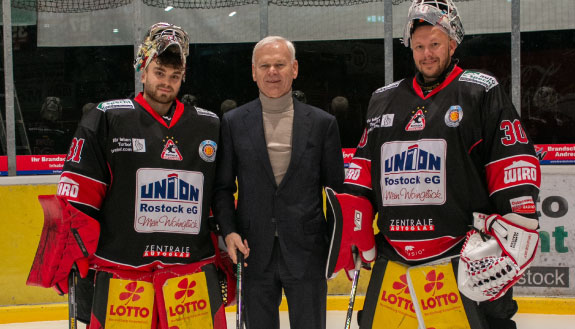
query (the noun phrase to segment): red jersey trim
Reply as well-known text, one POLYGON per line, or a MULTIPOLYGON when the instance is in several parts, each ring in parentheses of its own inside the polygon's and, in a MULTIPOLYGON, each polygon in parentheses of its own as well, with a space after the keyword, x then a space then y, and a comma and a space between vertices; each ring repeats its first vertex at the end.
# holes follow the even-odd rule
POLYGON ((488 185, 488 190, 491 195, 499 191, 510 188, 523 185, 531 185, 539 189, 541 184, 541 173, 538 159, 534 156, 526 155, 517 155, 491 162, 486 165, 486 177, 488 185))
POLYGON ((387 240, 397 253, 403 258, 409 261, 418 261, 428 259, 439 256, 453 248, 455 246, 465 238, 465 236, 456 237, 450 236, 444 236, 442 237, 425 240, 392 240, 386 237, 387 240))
POLYGON ((107 184, 96 180, 86 176, 66 171, 61 174, 58 186, 57 194, 65 197, 68 201, 86 205, 98 210, 99 210, 106 194, 107 188, 107 184))
POLYGON ((468 154, 471 154, 472 150, 478 145, 482 142, 483 142, 483 139, 480 139, 480 140, 473 144, 468 151, 468 154))
POLYGON ((423 92, 421 88, 417 82, 415 76, 413 79, 413 86, 414 90, 419 97, 425 100, 436 94, 443 89, 453 81, 459 74, 463 72, 463 70, 456 65, 455 65, 453 70, 440 85, 433 89, 430 93, 425 96, 424 96, 423 92))
POLYGON ((176 104, 176 108, 173 117, 171 121, 170 126, 168 126, 161 116, 150 106, 144 98, 141 91, 135 98, 134 100, 139 104, 151 115, 160 123, 167 128, 171 128, 178 122, 181 117, 183 113, 184 105, 179 100, 175 99, 176 104))

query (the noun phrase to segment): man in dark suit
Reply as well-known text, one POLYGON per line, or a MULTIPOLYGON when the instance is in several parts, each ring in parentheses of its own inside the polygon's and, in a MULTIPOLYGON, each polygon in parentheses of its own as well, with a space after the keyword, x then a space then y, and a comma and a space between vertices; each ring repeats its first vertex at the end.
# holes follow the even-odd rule
POLYGON ((337 122, 333 116, 319 109, 300 102, 292 97, 292 83, 299 73, 293 43, 281 37, 265 37, 254 48, 252 62, 252 76, 260 91, 258 99, 225 113, 222 120, 214 205, 214 212, 226 242, 231 257, 235 263, 237 250, 247 256, 244 289, 247 329, 279 329, 279 308, 283 288, 288 302, 290 327, 300 329, 325 329, 327 284, 324 274, 327 255, 327 242, 326 223, 323 211, 322 188, 326 186, 338 189, 344 180, 343 162, 337 122), (237 211, 234 207, 234 194, 236 190, 236 178, 238 191, 237 211))

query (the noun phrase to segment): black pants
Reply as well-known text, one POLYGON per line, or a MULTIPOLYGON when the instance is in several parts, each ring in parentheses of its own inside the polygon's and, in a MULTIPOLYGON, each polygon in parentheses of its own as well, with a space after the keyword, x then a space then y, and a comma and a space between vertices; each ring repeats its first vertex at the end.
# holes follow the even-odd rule
POLYGON ((279 308, 282 297, 282 287, 288 303, 290 327, 296 329, 326 329, 326 315, 327 281, 318 271, 307 271, 302 278, 295 278, 290 273, 281 254, 279 243, 276 238, 271 261, 264 273, 252 273, 246 272, 244 289, 246 324, 247 329, 280 329, 279 308))

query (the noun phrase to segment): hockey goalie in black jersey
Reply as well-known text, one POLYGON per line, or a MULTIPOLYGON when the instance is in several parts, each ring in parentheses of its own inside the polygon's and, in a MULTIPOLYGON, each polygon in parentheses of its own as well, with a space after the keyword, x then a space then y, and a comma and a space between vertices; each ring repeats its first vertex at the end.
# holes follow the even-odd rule
MULTIPOLYGON (((516 110, 496 78, 486 72, 461 69, 453 56, 456 48, 462 41, 464 33, 458 12, 451 0, 414 0, 409 10, 403 43, 411 48, 417 72, 414 77, 406 78, 376 90, 370 99, 365 130, 349 168, 345 183, 348 194, 369 200, 378 214, 377 225, 379 232, 375 239, 378 255, 372 274, 360 323, 361 328, 377 328, 385 321, 387 328, 516 328, 511 316, 518 310, 510 289, 533 260, 538 244, 536 202, 541 181, 539 163, 532 143, 526 134, 516 110)), ((365 240, 354 242, 357 232, 343 232, 341 240, 348 245, 365 245, 365 240)), ((348 198, 342 198, 341 208, 357 206, 348 198)), ((349 253, 351 248, 340 248, 338 256, 347 259, 342 253, 349 253)), ((344 217, 341 221, 353 221, 352 216, 344 217)), ((370 225, 359 225, 360 229, 371 229, 370 225)), ((363 246, 360 251, 368 251, 371 246, 363 246)), ((352 262, 340 268, 349 270, 352 262)))
MULTIPOLYGON (((223 275, 217 268, 226 268, 208 223, 215 170, 215 161, 219 135, 219 119, 214 113, 191 105, 183 105, 176 97, 184 77, 189 45, 188 35, 179 27, 165 23, 157 23, 150 28, 139 49, 134 66, 141 74, 144 91, 133 98, 104 101, 85 113, 74 136, 59 183, 57 196, 41 197, 45 213, 45 228, 28 283, 57 288, 63 293, 78 287, 71 304, 77 307, 78 319, 89 324, 90 328, 227 328, 221 285, 223 275), (76 284, 68 284, 66 278, 73 267, 78 267, 83 278, 76 284)), ((228 301, 232 300, 235 284, 228 285, 228 301)))

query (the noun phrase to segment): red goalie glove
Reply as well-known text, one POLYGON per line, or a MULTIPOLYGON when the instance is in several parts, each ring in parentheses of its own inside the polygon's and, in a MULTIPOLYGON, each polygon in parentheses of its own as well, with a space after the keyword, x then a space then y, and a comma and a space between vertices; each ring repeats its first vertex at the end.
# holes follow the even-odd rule
POLYGON ((331 188, 326 188, 328 232, 331 236, 330 248, 326 268, 326 278, 333 278, 339 270, 344 269, 349 279, 353 276, 353 272, 355 268, 353 250, 354 245, 358 250, 360 256, 364 262, 370 262, 375 260, 376 252, 374 235, 372 223, 374 215, 373 208, 369 200, 364 197, 360 197, 347 194, 337 194, 331 188))
POLYGON ((44 210, 44 224, 36 255, 26 284, 35 286, 48 287, 53 287, 61 294, 68 293, 68 286, 67 279, 74 263, 76 263, 82 277, 87 276, 89 264, 86 259, 96 251, 100 230, 99 222, 78 210, 68 203, 63 197, 55 195, 40 195, 38 198, 44 210))

